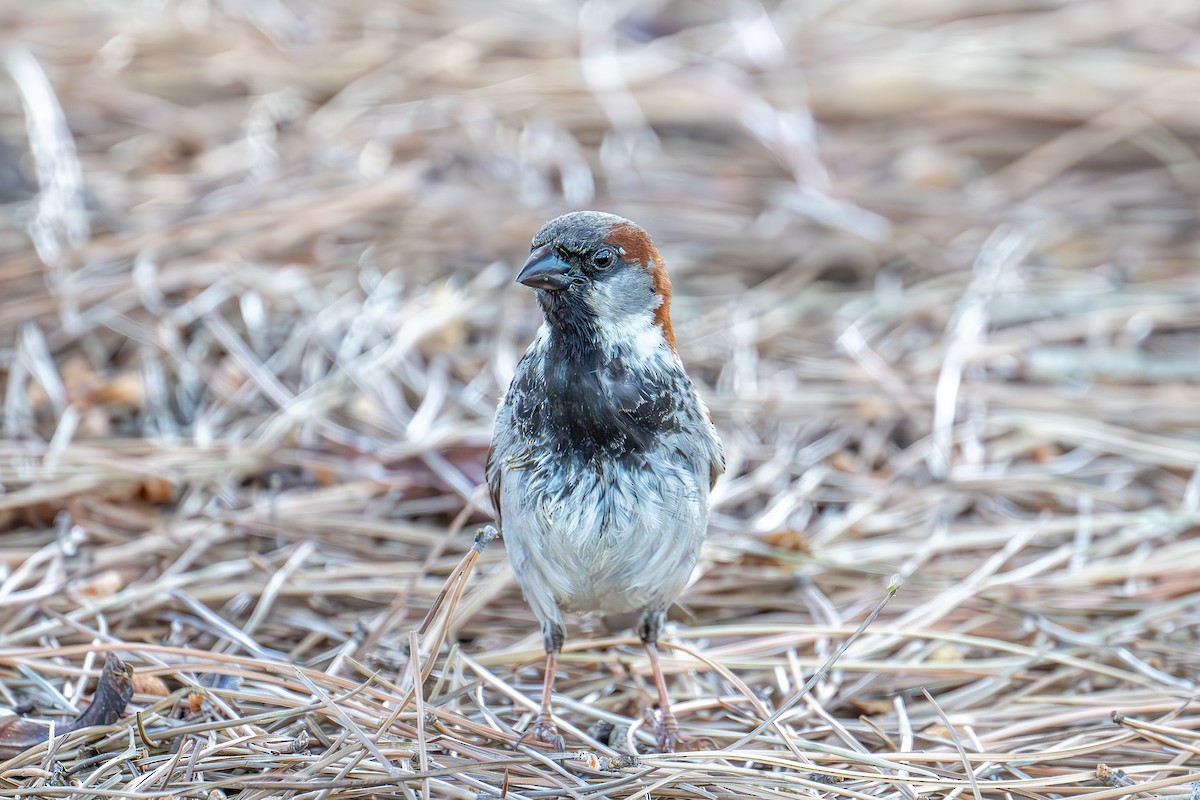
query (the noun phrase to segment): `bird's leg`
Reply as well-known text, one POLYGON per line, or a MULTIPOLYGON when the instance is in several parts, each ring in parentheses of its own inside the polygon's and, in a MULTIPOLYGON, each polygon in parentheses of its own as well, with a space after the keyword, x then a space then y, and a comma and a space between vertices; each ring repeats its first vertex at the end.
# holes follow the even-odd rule
POLYGON ((565 750, 565 742, 553 720, 551 699, 554 681, 557 657, 562 647, 564 636, 562 626, 555 623, 548 623, 543 626, 544 645, 546 652, 545 671, 540 711, 534 723, 524 735, 530 736, 536 740, 550 745, 559 751, 565 750))
POLYGON ((648 714, 655 735, 658 752, 688 751, 716 747, 709 739, 693 740, 680 734, 677 720, 670 706, 669 694, 658 656, 657 640, 665 620, 665 611, 648 611, 638 628, 638 633, 644 644, 650 663, 658 695, 658 714, 648 714))
MULTIPOLYGON (((670 706, 669 694, 659 661, 657 644, 653 641, 645 641, 644 646, 649 658, 658 695, 657 715, 652 713, 647 715, 654 729, 657 751, 662 752, 675 752, 682 743, 677 720, 670 706)), ((681 749, 691 749, 685 746, 681 749)))

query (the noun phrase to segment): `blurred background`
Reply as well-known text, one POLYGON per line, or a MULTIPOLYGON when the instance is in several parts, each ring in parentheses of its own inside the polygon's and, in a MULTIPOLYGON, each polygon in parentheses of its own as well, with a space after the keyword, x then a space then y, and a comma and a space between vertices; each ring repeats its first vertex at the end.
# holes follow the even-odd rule
MULTIPOLYGON (((492 512, 480 487, 493 410, 541 317, 529 292, 512 281, 541 222, 571 209, 596 208, 632 218, 651 232, 673 275, 679 348, 725 439, 730 469, 715 491, 712 533, 672 635, 739 677, 741 688, 682 652, 669 662, 685 725, 729 744, 763 718, 743 701, 747 687, 767 711, 802 684, 879 601, 893 572, 903 589, 789 721, 798 736, 860 750, 946 750, 945 773, 964 770, 951 739, 972 752, 1041 752, 1066 738, 1090 744, 1043 772, 979 766, 979 779, 1097 786, 1096 760, 1179 780, 1162 741, 1113 734, 1112 709, 1150 718, 1187 703, 1200 670, 1200 272, 1200 7, 1191 0, 850 0, 575 2, 9 2, 0 18, 0 433, 0 661, 5 700, 39 697, 47 714, 67 712, 41 684, 81 692, 95 645, 121 650, 172 690, 218 654, 246 713, 278 702, 258 687, 278 662, 301 665, 328 691, 375 673, 403 685, 413 626, 420 622, 492 512)), ((510 745, 540 681, 539 636, 496 542, 484 552, 442 624, 452 651, 426 642, 439 687, 429 696, 451 740, 477 723, 510 745)), ((645 703, 645 664, 633 646, 590 647, 603 632, 584 619, 561 666, 562 716, 584 730, 599 712, 634 721, 645 703)), ((406 748, 411 707, 378 746, 406 748)), ((333 733, 345 720, 317 711, 318 722, 279 721, 333 733)), ((1173 723, 1185 741, 1200 724, 1194 704, 1173 723)), ((718 789, 734 776, 687 778, 718 789)))

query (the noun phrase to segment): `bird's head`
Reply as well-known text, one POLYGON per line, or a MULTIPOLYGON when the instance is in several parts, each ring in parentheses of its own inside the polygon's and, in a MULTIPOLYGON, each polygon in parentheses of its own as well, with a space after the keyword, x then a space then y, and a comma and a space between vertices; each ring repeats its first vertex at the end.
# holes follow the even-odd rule
POLYGON ((533 237, 530 256, 517 277, 517 281, 536 290, 539 303, 551 328, 560 327, 576 331, 594 331, 598 336, 619 339, 638 335, 650 325, 660 328, 662 337, 674 349, 675 341, 669 313, 671 285, 660 255, 645 230, 628 219, 596 211, 580 211, 561 216, 546 223, 533 237))

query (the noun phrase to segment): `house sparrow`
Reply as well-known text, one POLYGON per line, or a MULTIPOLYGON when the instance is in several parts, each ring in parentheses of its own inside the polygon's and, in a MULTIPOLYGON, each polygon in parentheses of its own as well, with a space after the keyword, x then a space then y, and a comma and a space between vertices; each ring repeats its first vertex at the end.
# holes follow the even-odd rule
POLYGON ((709 489, 724 470, 724 455, 715 428, 676 351, 669 310, 671 285, 661 258, 645 230, 627 219, 591 210, 564 215, 545 224, 533 237, 531 253, 516 280, 534 289, 545 322, 518 365, 510 387, 498 410, 485 474, 516 577, 541 626, 547 656, 540 714, 530 732, 535 738, 563 749, 550 709, 556 659, 564 640, 563 611, 592 611, 638 615, 637 632, 645 646, 656 683, 660 713, 655 725, 658 748, 666 752, 683 745, 658 659, 657 643, 668 609, 686 585, 706 533, 709 489))

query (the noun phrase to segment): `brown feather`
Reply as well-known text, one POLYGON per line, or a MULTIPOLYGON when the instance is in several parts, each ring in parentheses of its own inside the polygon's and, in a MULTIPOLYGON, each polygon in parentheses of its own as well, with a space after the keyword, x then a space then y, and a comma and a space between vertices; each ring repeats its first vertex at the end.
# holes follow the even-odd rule
POLYGON ((676 349, 676 340, 670 316, 671 282, 662 258, 646 231, 633 223, 624 222, 614 225, 605 239, 605 243, 619 248, 623 253, 624 260, 628 263, 639 263, 652 277, 654 292, 663 299, 655 311, 655 323, 661 326, 664 338, 672 349, 676 349))

